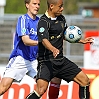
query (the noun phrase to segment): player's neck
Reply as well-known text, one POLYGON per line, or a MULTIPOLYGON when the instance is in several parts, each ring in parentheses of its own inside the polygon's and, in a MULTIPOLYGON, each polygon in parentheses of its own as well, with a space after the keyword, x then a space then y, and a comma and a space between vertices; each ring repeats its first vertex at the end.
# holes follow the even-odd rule
POLYGON ((56 20, 57 17, 51 13, 51 12, 47 10, 45 14, 46 14, 47 17, 53 19, 51 20, 56 20))
POLYGON ((30 14, 32 13, 27 13, 31 19, 35 20, 36 19, 36 15, 30 14))

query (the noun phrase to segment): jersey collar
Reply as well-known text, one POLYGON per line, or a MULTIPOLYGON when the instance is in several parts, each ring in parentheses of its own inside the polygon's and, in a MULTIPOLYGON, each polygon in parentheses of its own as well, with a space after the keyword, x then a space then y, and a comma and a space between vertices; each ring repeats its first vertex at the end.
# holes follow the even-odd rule
POLYGON ((52 20, 56 20, 57 18, 58 17, 53 18, 50 16, 49 15, 47 10, 45 13, 46 16, 52 20))

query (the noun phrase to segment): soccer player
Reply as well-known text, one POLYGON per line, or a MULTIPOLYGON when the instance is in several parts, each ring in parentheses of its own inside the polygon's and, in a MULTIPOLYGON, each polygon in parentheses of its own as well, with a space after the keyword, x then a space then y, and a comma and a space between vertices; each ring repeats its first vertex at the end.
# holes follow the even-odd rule
MULTIPOLYGON (((43 14, 39 21, 38 26, 37 32, 39 41, 38 44, 39 49, 38 52, 38 71, 36 81, 37 81, 37 85, 35 90, 26 97, 26 99, 40 99, 41 96, 46 92, 48 85, 52 78, 56 77, 60 79, 58 81, 62 79, 68 82, 73 81, 74 81, 79 84, 80 87, 79 92, 79 98, 82 99, 89 99, 90 96, 89 91, 89 87, 90 83, 89 79, 85 73, 74 63, 65 57, 63 55, 63 48, 64 30, 66 25, 66 21, 64 16, 62 15, 63 7, 63 0, 47 0, 48 9, 44 15, 43 14)), ((88 43, 92 43, 93 41, 94 40, 90 37, 79 41, 78 43, 84 44, 88 43)), ((55 99, 53 97, 49 99, 55 99)))
POLYGON ((6 67, 6 69, 4 73, 3 77, 0 83, 0 95, 4 94, 10 87, 13 82, 15 81, 20 82, 22 79, 26 74, 29 75, 29 76, 34 78, 35 75, 36 77, 37 71, 37 62, 38 64, 37 60, 38 46, 37 47, 38 43, 37 30, 37 26, 39 18, 40 17, 36 16, 38 12, 40 5, 40 0, 24 0, 26 8, 27 8, 27 12, 26 14, 19 17, 18 20, 16 28, 15 36, 14 41, 14 47, 10 56, 9 61, 6 67))

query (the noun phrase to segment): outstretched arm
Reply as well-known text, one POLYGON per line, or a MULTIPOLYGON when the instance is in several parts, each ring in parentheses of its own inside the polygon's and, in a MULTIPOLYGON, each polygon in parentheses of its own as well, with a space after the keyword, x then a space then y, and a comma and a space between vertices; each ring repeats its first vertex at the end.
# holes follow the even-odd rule
POLYGON ((78 43, 86 44, 89 43, 93 43, 93 39, 94 40, 92 37, 88 37, 84 39, 81 39, 78 43))

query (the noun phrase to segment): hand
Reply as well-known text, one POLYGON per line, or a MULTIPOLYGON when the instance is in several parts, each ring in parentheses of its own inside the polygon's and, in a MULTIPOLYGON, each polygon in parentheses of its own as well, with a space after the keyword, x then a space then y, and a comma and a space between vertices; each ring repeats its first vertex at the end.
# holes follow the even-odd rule
POLYGON ((88 37, 84 39, 79 41, 79 43, 85 44, 90 43, 90 44, 94 42, 93 41, 94 39, 92 37, 88 37))
POLYGON ((60 51, 56 48, 54 47, 52 50, 54 58, 56 58, 60 51))

